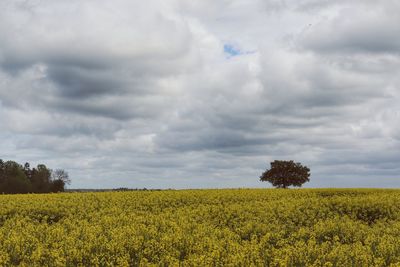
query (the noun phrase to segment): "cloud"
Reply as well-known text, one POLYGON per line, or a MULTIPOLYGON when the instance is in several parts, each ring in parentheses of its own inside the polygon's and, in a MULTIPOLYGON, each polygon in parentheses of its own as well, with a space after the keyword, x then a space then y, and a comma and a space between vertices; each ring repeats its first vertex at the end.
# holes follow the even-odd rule
POLYGON ((117 0, 111 4, 106 1, 3 1, 0 6, 0 131, 2 158, 46 164, 54 168, 64 168, 70 172, 73 187, 152 187, 175 188, 208 187, 261 187, 258 177, 273 159, 293 159, 311 167, 312 177, 308 186, 337 187, 356 186, 398 186, 397 152, 400 142, 399 118, 400 84, 398 38, 399 6, 395 0, 382 3, 371 1, 254 1, 161 1, 151 0, 144 3, 117 0))
POLYGON ((400 29, 400 19, 398 15, 400 8, 398 4, 388 1, 387 5, 372 4, 364 6, 359 4, 346 6, 341 9, 336 15, 331 18, 322 20, 315 24, 312 24, 304 33, 300 42, 303 47, 319 53, 331 53, 350 54, 352 55, 360 53, 379 54, 399 54, 400 40, 397 33, 400 29))

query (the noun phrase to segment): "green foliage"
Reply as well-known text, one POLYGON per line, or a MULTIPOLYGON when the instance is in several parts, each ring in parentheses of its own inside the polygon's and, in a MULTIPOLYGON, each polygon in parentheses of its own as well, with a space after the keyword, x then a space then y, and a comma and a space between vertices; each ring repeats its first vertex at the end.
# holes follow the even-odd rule
POLYGON ((287 161, 274 160, 276 161, 271 162, 271 169, 264 172, 260 177, 260 181, 267 181, 271 183, 274 187, 281 188, 287 188, 288 186, 292 186, 301 187, 302 184, 309 181, 310 171, 308 167, 300 165, 302 163, 295 163, 293 160, 287 161))
POLYGON ((15 193, 43 193, 64 191, 65 184, 69 182, 68 173, 63 170, 57 170, 54 172, 43 164, 39 164, 36 168, 31 169, 29 163, 27 163, 23 166, 13 161, 4 161, 0 159, 0 193, 14 194, 15 193))
POLYGON ((9 193, 26 193, 30 191, 31 187, 30 183, 25 174, 22 168, 18 163, 11 161, 4 162, 0 159, 0 192, 9 193))
POLYGON ((398 266, 400 260, 400 190, 313 190, 309 189, 295 190, 248 190, 231 190, 138 191, 122 192, 50 194, 46 195, 0 195, 0 266, 18 265, 25 266, 398 266))

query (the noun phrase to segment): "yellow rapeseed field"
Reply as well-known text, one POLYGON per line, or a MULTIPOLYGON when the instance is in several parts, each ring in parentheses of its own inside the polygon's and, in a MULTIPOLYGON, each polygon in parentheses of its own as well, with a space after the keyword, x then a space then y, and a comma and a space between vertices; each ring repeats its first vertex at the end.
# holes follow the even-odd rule
POLYGON ((232 189, 220 190, 144 191, 88 193, 71 193, 38 195, 0 195, 0 266, 233 266, 400 266, 400 190, 336 189, 281 189, 232 189))

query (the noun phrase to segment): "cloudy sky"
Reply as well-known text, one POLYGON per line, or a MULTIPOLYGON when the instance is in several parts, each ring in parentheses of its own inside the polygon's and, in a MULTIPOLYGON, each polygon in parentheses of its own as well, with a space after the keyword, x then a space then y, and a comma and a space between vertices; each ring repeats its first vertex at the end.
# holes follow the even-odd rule
POLYGON ((65 168, 72 178, 71 188, 113 188, 117 187, 184 188, 269 187, 258 178, 273 159, 292 159, 311 167, 311 180, 305 187, 400 187, 400 3, 396 0, 253 0, 148 0, 144 1, 116 0, 1 0, 0 8, 0 158, 34 164, 43 163, 52 168, 65 168))

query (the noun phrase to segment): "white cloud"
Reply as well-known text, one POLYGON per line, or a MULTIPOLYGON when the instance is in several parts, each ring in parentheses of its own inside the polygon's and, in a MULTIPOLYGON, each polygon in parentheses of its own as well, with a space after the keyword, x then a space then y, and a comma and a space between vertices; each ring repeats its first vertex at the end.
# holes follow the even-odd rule
POLYGON ((293 159, 310 165, 313 175, 309 186, 399 186, 391 177, 398 177, 398 155, 391 151, 399 148, 400 57, 398 47, 399 4, 395 1, 380 2, 370 1, 254 1, 148 1, 144 4, 137 1, 43 1, 3 1, 0 5, 0 100, 1 158, 35 163, 42 162, 54 168, 65 168, 71 173, 73 187, 211 187, 266 186, 258 181, 259 175, 273 159, 293 159), (224 51, 224 45, 231 45, 241 53, 230 57, 224 51))

